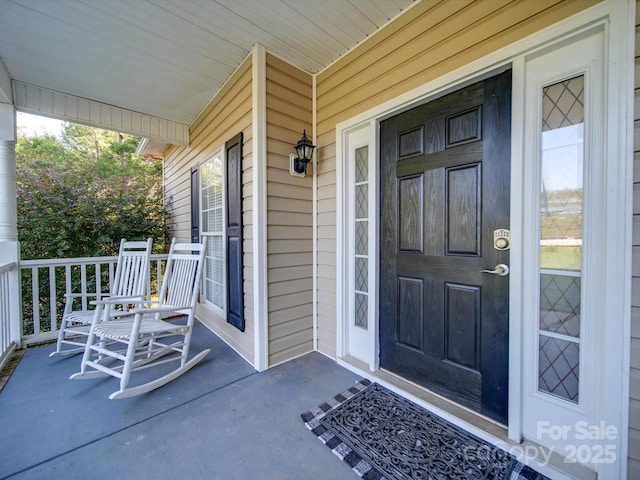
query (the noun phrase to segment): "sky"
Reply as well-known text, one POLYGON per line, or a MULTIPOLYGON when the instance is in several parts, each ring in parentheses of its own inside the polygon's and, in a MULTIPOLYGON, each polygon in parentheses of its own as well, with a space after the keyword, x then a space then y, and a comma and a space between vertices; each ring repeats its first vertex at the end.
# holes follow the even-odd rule
POLYGON ((22 132, 25 136, 33 136, 37 134, 47 133, 58 136, 61 134, 63 121, 45 117, 25 113, 21 112, 17 112, 17 124, 18 130, 22 132))

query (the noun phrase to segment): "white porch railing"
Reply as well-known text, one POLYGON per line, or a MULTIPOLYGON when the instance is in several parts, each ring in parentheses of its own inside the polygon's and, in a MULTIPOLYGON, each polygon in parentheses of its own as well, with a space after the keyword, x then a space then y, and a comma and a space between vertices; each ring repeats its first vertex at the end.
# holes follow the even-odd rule
POLYGON ((12 298, 12 296, 11 273, 17 271, 18 265, 14 262, 0 265, 0 370, 6 362, 17 345, 12 339, 12 320, 11 316, 12 312, 11 305, 19 300, 16 298, 12 298))
MULTIPOLYGON (((99 298, 107 294, 114 275, 117 257, 97 257, 62 259, 28 260, 20 261, 19 267, 21 272, 22 329, 21 338, 22 345, 26 345, 48 341, 57 338, 61 317, 64 310, 65 293, 78 293, 87 294, 79 302, 78 307, 87 308, 87 295, 90 299, 99 298)), ((159 290, 162 271, 168 255, 157 254, 151 256, 151 294, 159 290)))

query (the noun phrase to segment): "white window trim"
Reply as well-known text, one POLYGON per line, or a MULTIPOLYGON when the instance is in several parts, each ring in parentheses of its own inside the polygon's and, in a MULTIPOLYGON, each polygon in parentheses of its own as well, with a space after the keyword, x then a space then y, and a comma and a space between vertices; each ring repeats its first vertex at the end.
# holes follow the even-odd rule
MULTIPOLYGON (((609 425, 616 425, 619 433, 616 443, 617 458, 615 463, 601 465, 600 474, 605 478, 626 478, 628 452, 631 282, 633 135, 633 91, 635 28, 635 2, 606 0, 601 3, 465 66, 336 125, 336 163, 337 167, 336 204, 337 355, 339 364, 358 370, 342 359, 349 353, 345 343, 348 321, 345 317, 352 294, 344 288, 349 284, 349 270, 344 268, 344 260, 349 257, 343 244, 349 221, 348 207, 347 136, 348 132, 368 123, 372 137, 377 138, 380 121, 444 93, 489 76, 499 68, 510 64, 513 69, 513 92, 524 92, 524 57, 601 26, 606 33, 606 122, 607 142, 604 153, 608 159, 624 159, 610 169, 605 190, 611 193, 602 207, 607 224, 603 234, 608 247, 605 262, 608 266, 602 283, 608 317, 618 321, 605 332, 601 348, 607 352, 602 371, 621 372, 615 375, 606 375, 603 381, 601 418, 609 425)), ((514 274, 510 279, 509 439, 519 442, 522 436, 522 358, 523 331, 520 322, 525 306, 521 281, 514 274)), ((510 261, 513 270, 522 272, 523 260, 522 216, 513 212, 524 212, 523 197, 516 187, 524 180, 523 157, 523 124, 524 98, 514 93, 512 107, 512 171, 511 226, 513 242, 510 261)), ((494 443, 499 441, 496 437, 431 405, 425 405, 451 421, 494 443)), ((377 369, 378 345, 369 363, 377 369)), ((378 152, 372 151, 370 168, 378 163, 378 152)), ((376 320, 374 331, 377 340, 379 326, 376 320)), ((554 470, 546 469, 549 475, 557 475, 554 470)), ((377 197, 372 205, 380 204, 377 197)))

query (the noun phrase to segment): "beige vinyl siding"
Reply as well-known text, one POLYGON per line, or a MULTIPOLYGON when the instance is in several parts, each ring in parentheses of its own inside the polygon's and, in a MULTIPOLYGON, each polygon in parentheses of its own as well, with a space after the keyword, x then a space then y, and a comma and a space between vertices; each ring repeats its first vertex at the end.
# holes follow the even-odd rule
POLYGON ((166 197, 172 203, 171 233, 182 241, 190 239, 191 218, 190 213, 190 172, 192 167, 203 163, 217 150, 238 133, 243 131, 243 198, 244 298, 246 327, 243 333, 230 325, 207 304, 200 305, 198 309, 198 318, 249 361, 254 362, 253 266, 253 224, 252 146, 253 136, 252 113, 252 57, 249 56, 227 82, 223 88, 201 113, 190 127, 190 145, 186 147, 174 147, 168 151, 165 157, 165 175, 166 197))
POLYGON ((635 479, 640 478, 640 30, 640 2, 636 2, 635 84, 634 141, 634 184, 633 229, 632 300, 631 325, 631 353, 629 423, 629 438, 628 479, 635 479))
POLYGON ((308 135, 312 139, 312 76, 267 53, 266 59, 267 222, 268 336, 269 365, 272 366, 313 350, 313 319, 312 315, 313 289, 313 208, 311 168, 306 178, 294 177, 289 174, 289 154, 294 152, 293 146, 300 138, 305 127, 308 135))
POLYGON ((425 1, 419 3, 371 37, 331 66, 317 75, 317 96, 318 192, 318 348, 327 355, 336 357, 336 303, 335 232, 336 228, 335 201, 335 129, 337 124, 510 44, 599 2, 595 0, 483 1, 425 1))

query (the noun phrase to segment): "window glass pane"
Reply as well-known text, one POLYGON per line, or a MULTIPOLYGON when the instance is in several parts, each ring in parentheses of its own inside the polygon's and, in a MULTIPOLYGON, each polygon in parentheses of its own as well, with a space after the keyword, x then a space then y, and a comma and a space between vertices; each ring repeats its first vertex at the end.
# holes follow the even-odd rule
POLYGON ((356 149, 356 183, 365 182, 368 180, 368 160, 369 162, 368 153, 368 145, 360 148, 356 149))
POLYGON ((356 293, 355 296, 355 325, 366 330, 368 329, 368 297, 362 294, 356 293))
POLYGON ((224 275, 223 241, 222 236, 208 236, 205 270, 205 295, 207 300, 221 308, 224 308, 224 275))
POLYGON ((552 394, 573 402, 578 402, 581 301, 581 278, 583 223, 584 129, 584 76, 581 75, 543 88, 541 156, 540 255, 539 381, 539 390, 552 394))
POLYGON ((223 309, 225 300, 224 291, 224 267, 225 263, 224 252, 223 220, 224 204, 224 191, 223 164, 221 155, 216 154, 201 166, 202 231, 208 238, 204 277, 204 292, 206 300, 223 309))

